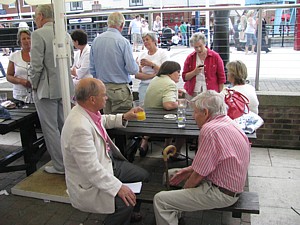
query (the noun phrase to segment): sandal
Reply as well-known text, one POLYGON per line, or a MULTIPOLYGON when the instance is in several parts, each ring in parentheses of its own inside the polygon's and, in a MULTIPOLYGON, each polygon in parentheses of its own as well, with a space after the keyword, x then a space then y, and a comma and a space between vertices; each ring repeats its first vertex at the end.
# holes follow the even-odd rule
POLYGON ((131 218, 130 222, 133 223, 140 222, 142 220, 142 216, 140 212, 132 212, 131 217, 131 218))

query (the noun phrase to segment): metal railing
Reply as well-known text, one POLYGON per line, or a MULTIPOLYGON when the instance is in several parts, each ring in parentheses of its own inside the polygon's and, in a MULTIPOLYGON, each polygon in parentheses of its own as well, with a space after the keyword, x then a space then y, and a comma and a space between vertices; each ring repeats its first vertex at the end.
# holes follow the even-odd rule
MULTIPOLYGON (((182 8, 160 9, 136 10, 123 10, 122 13, 126 15, 141 14, 146 15, 147 13, 148 17, 149 26, 151 29, 153 18, 153 14, 156 13, 188 12, 191 14, 196 11, 207 12, 229 11, 246 10, 257 10, 257 14, 259 18, 258 21, 262 21, 260 16, 262 11, 267 9, 292 8, 299 8, 300 4, 288 4, 283 5, 264 5, 242 6, 230 6, 198 7, 182 8)), ((294 38, 295 32, 290 32, 295 30, 295 28, 291 29, 291 25, 280 25, 279 33, 277 35, 274 31, 274 26, 268 24, 269 30, 269 36, 272 41, 272 45, 275 45, 275 39, 282 48, 289 45, 295 41, 294 38)), ((258 37, 256 63, 256 73, 255 86, 258 91, 258 85, 260 72, 261 46, 261 40, 262 30, 260 22, 258 25, 258 37)), ((106 30, 106 28, 89 28, 85 27, 85 31, 86 31, 88 35, 88 40, 90 44, 96 36, 106 30)), ((66 18, 90 17, 92 16, 107 15, 109 12, 103 11, 104 12, 88 13, 83 13, 75 15, 67 15, 66 18)), ((227 43, 222 45, 222 40, 219 44, 222 46, 213 46, 216 47, 229 47, 230 41, 232 40, 232 36, 229 33, 229 28, 228 33, 224 37, 224 43, 227 43), (228 42, 225 42, 227 38, 228 42)), ((130 39, 130 36, 128 36, 127 31, 128 27, 124 27, 124 29, 122 33, 126 38, 130 39)), ((205 27, 209 30, 208 35, 212 36, 217 34, 218 31, 212 32, 209 26, 205 27)), ((199 27, 195 26, 191 26, 190 33, 190 37, 199 27)), ((224 21, 229 18, 223 18, 224 21)), ((230 54, 229 51, 224 54, 230 54)), ((223 54, 222 51, 218 53, 223 54)), ((16 20, 11 22, 17 22, 16 20)), ((71 32, 70 28, 68 31, 71 32)))

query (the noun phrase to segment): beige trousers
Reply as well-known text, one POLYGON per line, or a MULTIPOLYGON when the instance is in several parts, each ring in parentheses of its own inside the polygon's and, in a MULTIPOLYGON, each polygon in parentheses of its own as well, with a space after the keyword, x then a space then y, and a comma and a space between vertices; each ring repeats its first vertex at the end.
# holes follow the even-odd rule
POLYGON ((105 84, 106 88, 106 93, 108 98, 104 109, 104 113, 107 114, 113 113, 119 110, 128 110, 132 108, 133 101, 133 97, 130 88, 129 84, 118 84, 108 83, 110 84, 105 84))
POLYGON ((156 220, 156 224, 161 225, 177 225, 181 212, 185 211, 189 212, 201 210, 207 210, 217 208, 221 208, 229 206, 235 203, 238 199, 238 197, 232 197, 227 195, 223 193, 209 181, 202 181, 198 187, 194 188, 185 189, 169 191, 164 191, 157 193, 154 197, 153 203, 155 216, 156 220))

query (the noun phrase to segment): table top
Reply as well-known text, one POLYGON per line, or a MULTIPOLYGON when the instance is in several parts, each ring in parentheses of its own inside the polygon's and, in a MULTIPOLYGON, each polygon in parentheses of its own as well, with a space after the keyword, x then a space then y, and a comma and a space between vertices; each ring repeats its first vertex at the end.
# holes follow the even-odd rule
POLYGON ((164 115, 169 114, 177 114, 177 110, 168 111, 161 109, 146 109, 146 120, 142 121, 128 121, 128 124, 126 128, 118 128, 110 129, 108 133, 119 135, 130 134, 147 135, 151 136, 168 137, 176 137, 193 138, 198 137, 199 133, 199 129, 192 115, 192 110, 187 109, 186 114, 186 124, 185 128, 178 128, 177 123, 177 119, 170 120, 164 119, 164 115))
POLYGON ((11 119, 0 122, 0 134, 5 134, 15 129, 19 128, 24 124, 29 121, 34 120, 38 117, 34 104, 29 104, 29 108, 20 108, 10 109, 8 110, 11 116, 11 119))
MULTIPOLYGON (((163 117, 168 114, 172 114, 177 115, 177 110, 168 111, 163 109, 145 109, 146 115, 146 120, 142 121, 128 121, 128 124, 126 128, 117 128, 107 130, 110 134, 121 135, 139 135, 144 136, 142 135, 148 136, 146 135, 157 137, 173 137, 194 138, 198 138, 200 130, 197 125, 193 117, 193 109, 186 109, 186 124, 185 128, 178 128, 177 123, 177 118, 172 120, 167 120, 163 117)), ((256 133, 251 134, 246 134, 248 138, 256 138, 256 133)))

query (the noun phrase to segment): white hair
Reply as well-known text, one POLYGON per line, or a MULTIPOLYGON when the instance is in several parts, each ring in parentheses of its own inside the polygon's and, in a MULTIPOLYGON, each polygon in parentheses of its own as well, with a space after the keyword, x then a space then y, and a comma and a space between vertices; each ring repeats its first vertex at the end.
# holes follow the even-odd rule
POLYGON ((209 114, 213 117, 219 115, 226 115, 227 113, 226 105, 224 99, 224 95, 213 90, 208 90, 198 95, 191 100, 191 102, 193 102, 195 107, 199 110, 202 110, 207 109, 209 114))

